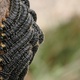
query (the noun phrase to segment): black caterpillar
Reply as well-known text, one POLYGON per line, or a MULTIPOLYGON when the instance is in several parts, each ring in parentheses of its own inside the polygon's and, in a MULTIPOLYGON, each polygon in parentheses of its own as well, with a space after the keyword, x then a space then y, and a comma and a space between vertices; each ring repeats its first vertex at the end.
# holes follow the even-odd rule
POLYGON ((10 13, 8 17, 7 17, 5 21, 2 22, 2 25, 0 25, 0 80, 24 80, 24 76, 26 75, 28 68, 32 61, 37 50, 38 50, 39 44, 41 44, 43 40, 44 36, 43 37, 43 33, 37 24, 36 25, 37 16, 35 12, 36 11, 34 11, 30 9, 30 4, 28 0, 10 0, 10 13))

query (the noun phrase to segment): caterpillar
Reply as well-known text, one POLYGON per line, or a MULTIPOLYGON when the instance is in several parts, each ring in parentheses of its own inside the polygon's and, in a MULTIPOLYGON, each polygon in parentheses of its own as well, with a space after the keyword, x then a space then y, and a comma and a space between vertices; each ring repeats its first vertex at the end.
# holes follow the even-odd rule
POLYGON ((27 72, 27 71, 29 67, 29 66, 33 60, 34 57, 36 52, 37 52, 39 45, 43 42, 44 38, 44 37, 43 33, 39 27, 36 23, 37 19, 37 15, 35 11, 31 9, 30 8, 30 4, 28 0, 10 0, 9 16, 6 17, 6 20, 2 21, 2 24, 0 24, 0 80, 24 80, 24 77, 27 72))

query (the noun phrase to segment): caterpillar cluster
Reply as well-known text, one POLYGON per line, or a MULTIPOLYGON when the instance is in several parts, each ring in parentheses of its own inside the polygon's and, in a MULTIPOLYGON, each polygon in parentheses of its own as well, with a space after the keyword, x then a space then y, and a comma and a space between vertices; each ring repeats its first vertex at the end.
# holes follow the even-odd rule
POLYGON ((30 8, 30 4, 28 0, 10 0, 10 13, 8 17, 7 17, 5 21, 2 22, 2 24, 0 24, 0 80, 23 80, 28 68, 32 61, 37 50, 38 50, 39 44, 41 44, 43 40, 44 36, 43 37, 43 33, 37 24, 36 25, 37 16, 35 12, 36 11, 31 10, 30 8))

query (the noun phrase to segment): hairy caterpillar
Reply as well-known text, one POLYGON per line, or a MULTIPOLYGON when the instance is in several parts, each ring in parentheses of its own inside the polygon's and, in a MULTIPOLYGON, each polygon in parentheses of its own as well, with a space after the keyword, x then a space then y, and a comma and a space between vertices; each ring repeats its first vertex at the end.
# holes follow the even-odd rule
POLYGON ((27 72, 28 68, 32 61, 36 52, 37 52, 39 45, 40 44, 41 44, 44 38, 43 33, 37 24, 36 25, 37 16, 35 12, 36 11, 31 10, 30 8, 30 4, 28 0, 10 0, 10 13, 8 17, 3 21, 2 22, 0 26, 0 80, 23 80, 25 75, 27 72))

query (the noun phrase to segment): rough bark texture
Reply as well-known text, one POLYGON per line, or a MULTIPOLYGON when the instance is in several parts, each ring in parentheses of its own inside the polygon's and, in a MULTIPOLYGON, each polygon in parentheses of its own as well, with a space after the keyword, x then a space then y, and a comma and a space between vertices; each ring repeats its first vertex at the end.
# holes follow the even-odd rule
POLYGON ((2 18, 4 20, 5 18, 5 16, 6 18, 9 13, 9 5, 10 7, 9 3, 10 4, 9 0, 0 0, 0 24, 2 22, 2 18))

